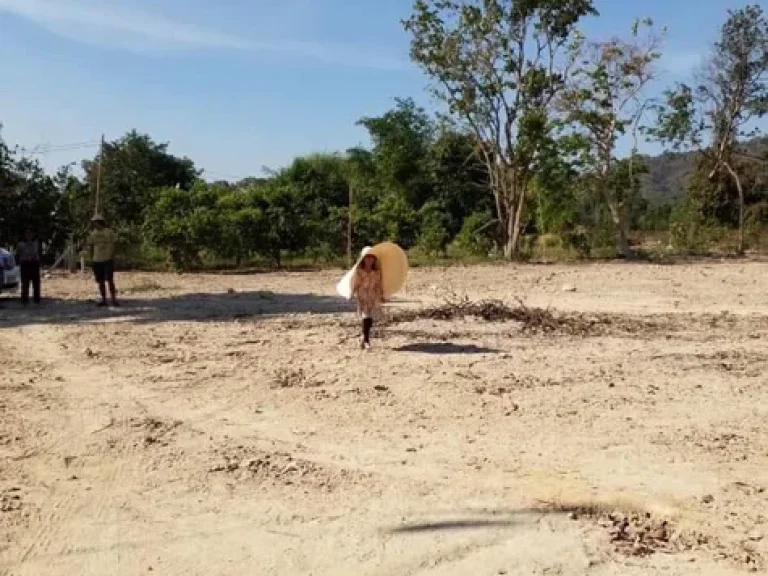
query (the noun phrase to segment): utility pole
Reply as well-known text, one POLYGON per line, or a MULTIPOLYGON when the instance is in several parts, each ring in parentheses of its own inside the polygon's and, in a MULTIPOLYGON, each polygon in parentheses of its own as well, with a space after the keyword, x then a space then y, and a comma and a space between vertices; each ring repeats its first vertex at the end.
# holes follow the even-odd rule
POLYGON ((95 202, 95 213, 98 214, 100 210, 100 198, 102 170, 102 164, 104 148, 104 136, 103 132, 101 136, 99 157, 97 171, 96 195, 95 202))

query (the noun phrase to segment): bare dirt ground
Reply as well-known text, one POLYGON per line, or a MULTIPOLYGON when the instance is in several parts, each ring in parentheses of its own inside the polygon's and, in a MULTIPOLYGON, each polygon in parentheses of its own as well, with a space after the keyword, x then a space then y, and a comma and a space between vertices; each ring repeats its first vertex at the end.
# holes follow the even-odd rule
POLYGON ((669 266, 625 264, 459 268, 412 271, 407 293, 391 305, 372 352, 357 349, 357 323, 349 305, 332 294, 340 272, 235 276, 120 275, 125 305, 119 310, 99 311, 86 301, 95 291, 88 277, 51 278, 44 287, 51 300, 41 309, 22 310, 13 302, 0 311, 0 573, 23 576, 190 575, 394 575, 722 575, 764 571, 768 560, 768 289, 768 265, 757 263, 704 263, 669 266), (471 302, 497 298, 510 306, 461 304, 465 295, 471 302))

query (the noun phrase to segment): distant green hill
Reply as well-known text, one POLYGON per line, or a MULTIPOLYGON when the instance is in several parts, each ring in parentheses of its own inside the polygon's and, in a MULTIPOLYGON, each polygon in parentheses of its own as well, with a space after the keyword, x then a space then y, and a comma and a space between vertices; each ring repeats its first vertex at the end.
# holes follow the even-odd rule
MULTIPOLYGON (((644 156, 650 172, 642 178, 642 196, 653 204, 661 204, 675 201, 683 195, 687 179, 694 170, 697 162, 697 153, 680 153, 666 152, 657 156, 644 156)), ((745 152, 753 156, 768 157, 768 137, 760 137, 747 142, 744 146, 745 152)))

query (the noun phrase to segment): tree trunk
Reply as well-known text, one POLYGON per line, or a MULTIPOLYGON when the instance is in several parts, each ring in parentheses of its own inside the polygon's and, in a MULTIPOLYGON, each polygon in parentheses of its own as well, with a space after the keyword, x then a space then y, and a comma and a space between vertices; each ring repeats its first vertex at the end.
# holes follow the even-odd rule
POLYGON ((521 210, 516 207, 511 207, 505 214, 506 220, 501 222, 503 230, 503 254, 505 259, 512 260, 520 257, 521 215, 521 210))
POLYGON ((503 223, 504 228, 504 232, 502 240, 502 244, 503 254, 504 259, 511 260, 513 257, 514 252, 514 248, 511 236, 508 231, 507 223, 503 223))
POLYGON ((500 240, 504 258, 511 259, 513 250, 510 240, 509 227, 509 223, 511 219, 509 212, 506 208, 506 202, 501 201, 504 193, 503 190, 494 189, 494 197, 500 240))
MULTIPOLYGON (((615 231, 615 236, 616 248, 619 254, 625 258, 632 258, 632 253, 628 238, 627 228, 621 206, 615 199, 608 180, 612 170, 612 153, 613 147, 606 144, 602 149, 603 157, 600 173, 601 179, 600 186, 602 189, 602 194, 610 211, 615 231)), ((615 122, 612 122, 610 135, 614 134, 615 122)))
POLYGON ((525 193, 516 193, 514 188, 510 191, 505 191, 503 204, 497 201, 497 210, 502 231, 502 236, 503 254, 506 259, 511 260, 520 257, 520 242, 522 217, 525 206, 525 193))
POLYGON ((738 254, 743 255, 745 251, 745 246, 744 213, 745 213, 743 189, 740 182, 740 179, 737 178, 737 187, 739 195, 739 235, 738 254))
POLYGON ((511 214, 506 214, 506 221, 502 222, 503 232, 503 255, 505 259, 512 260, 516 253, 515 237, 513 233, 514 225, 514 220, 511 214))
POLYGON ((723 162, 723 164, 731 177, 732 177, 737 188, 739 199, 739 231, 738 254, 741 255, 745 253, 745 239, 744 222, 745 208, 743 187, 739 177, 735 170, 732 168, 729 162, 723 162))
POLYGON ((620 255, 625 258, 630 258, 633 256, 629 243, 627 231, 622 212, 620 207, 614 202, 609 202, 609 207, 615 229, 616 237, 616 247, 620 255))

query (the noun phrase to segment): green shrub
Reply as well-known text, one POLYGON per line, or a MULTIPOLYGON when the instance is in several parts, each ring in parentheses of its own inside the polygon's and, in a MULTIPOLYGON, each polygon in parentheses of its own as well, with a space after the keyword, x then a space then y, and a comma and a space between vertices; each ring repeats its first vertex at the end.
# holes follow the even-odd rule
POLYGON ((420 229, 417 241, 417 246, 428 255, 433 256, 440 254, 444 254, 450 238, 447 228, 447 219, 445 211, 441 206, 435 203, 427 203, 420 212, 420 229))
POLYGON ((492 220, 487 213, 474 213, 465 219, 461 229, 454 241, 454 248, 457 253, 468 256, 487 256, 491 254, 494 249, 495 244, 493 236, 496 231, 495 225, 489 224, 492 220))
POLYGON ((678 204, 673 211, 670 220, 670 243, 674 251, 685 254, 700 254, 708 252, 714 244, 723 238, 725 231, 717 222, 704 216, 696 200, 692 198, 686 198, 678 204))

